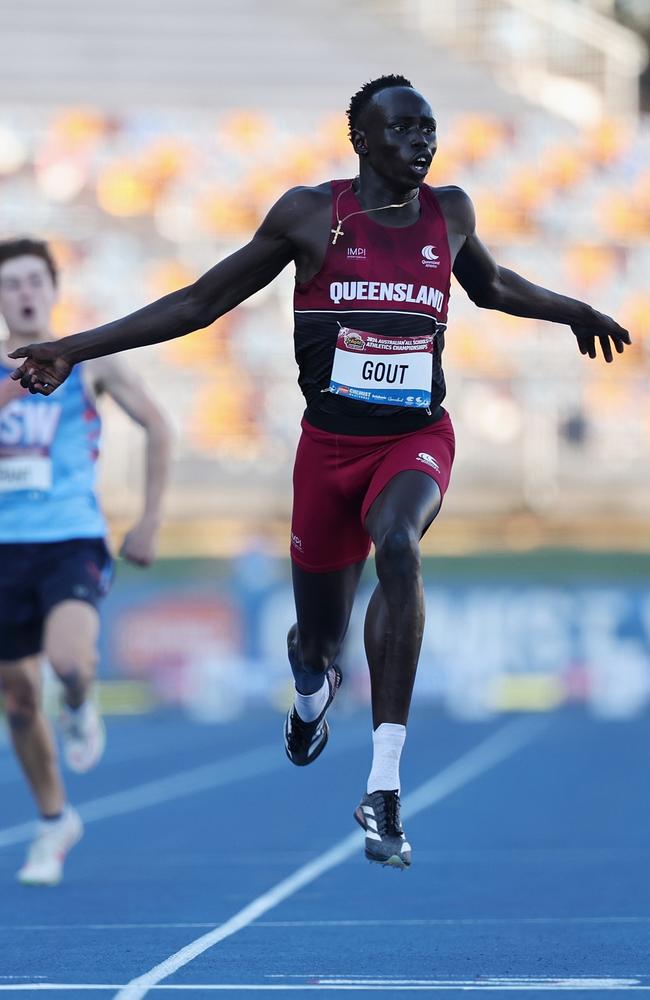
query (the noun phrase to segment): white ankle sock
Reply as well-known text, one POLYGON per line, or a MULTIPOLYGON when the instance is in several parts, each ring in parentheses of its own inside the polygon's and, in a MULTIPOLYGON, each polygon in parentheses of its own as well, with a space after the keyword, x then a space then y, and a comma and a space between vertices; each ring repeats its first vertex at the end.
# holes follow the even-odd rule
POLYGON ((318 717, 325 707, 329 694, 329 684, 325 676, 322 687, 317 692, 307 695, 303 695, 296 690, 295 693, 294 705, 298 715, 303 722, 312 722, 318 717))
POLYGON ((406 733, 406 727, 402 725, 389 723, 381 723, 373 733, 373 758, 371 771, 367 783, 367 794, 380 790, 400 790, 399 766, 402 749, 404 745, 406 733))

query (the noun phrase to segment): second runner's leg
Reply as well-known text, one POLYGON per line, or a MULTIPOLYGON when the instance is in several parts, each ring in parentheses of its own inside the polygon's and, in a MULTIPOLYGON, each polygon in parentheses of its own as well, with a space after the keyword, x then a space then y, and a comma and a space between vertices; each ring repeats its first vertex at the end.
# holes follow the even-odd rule
POLYGON ((64 600, 52 608, 46 619, 44 633, 45 655, 64 687, 61 723, 64 759, 72 771, 82 773, 94 767, 102 756, 105 745, 105 729, 92 693, 96 664, 98 659, 97 644, 99 629, 99 614, 92 604, 78 600, 64 600))

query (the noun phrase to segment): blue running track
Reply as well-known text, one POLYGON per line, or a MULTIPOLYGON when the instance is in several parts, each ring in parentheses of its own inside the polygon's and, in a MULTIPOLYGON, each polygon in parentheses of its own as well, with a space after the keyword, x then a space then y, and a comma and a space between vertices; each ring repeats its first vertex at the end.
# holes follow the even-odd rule
POLYGON ((346 997, 487 994, 494 996, 569 993, 590 998, 634 991, 650 994, 650 719, 601 723, 577 709, 541 716, 504 717, 486 723, 462 723, 420 708, 412 718, 402 771, 405 827, 415 855, 412 870, 402 873, 366 863, 351 814, 364 788, 370 753, 369 715, 332 712, 330 745, 311 768, 293 768, 283 754, 280 715, 262 714, 219 726, 201 726, 171 712, 110 720, 107 757, 93 774, 68 778, 69 795, 86 819, 86 836, 68 857, 65 881, 55 889, 24 888, 13 881, 30 835, 31 804, 7 745, 0 747, 0 998, 15 996, 158 998, 306 996, 313 993, 346 997))

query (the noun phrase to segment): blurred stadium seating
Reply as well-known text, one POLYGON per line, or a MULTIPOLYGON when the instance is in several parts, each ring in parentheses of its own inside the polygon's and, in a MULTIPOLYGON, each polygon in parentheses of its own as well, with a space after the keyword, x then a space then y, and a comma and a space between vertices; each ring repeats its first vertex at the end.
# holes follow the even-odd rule
MULTIPOLYGON (((42 0, 26 0, 25 5, 0 12, 0 26, 9 53, 0 70, 0 235, 31 233, 51 239, 64 274, 55 327, 62 335, 121 315, 189 281, 248 238, 274 199, 289 186, 353 174, 355 166, 343 116, 353 51, 355 85, 373 72, 405 69, 432 99, 439 118, 439 151, 429 180, 464 186, 476 202, 480 233, 500 263, 554 289, 585 299, 630 327, 635 345, 612 366, 580 357, 568 329, 477 310, 459 288, 454 288, 446 350, 449 406, 457 429, 460 458, 446 506, 446 543, 452 551, 476 544, 526 545, 544 541, 650 546, 646 511, 650 483, 648 381, 650 345, 650 125, 622 115, 580 128, 499 88, 449 48, 434 50, 423 34, 388 33, 380 14, 403 12, 408 3, 376 5, 377 18, 368 18, 368 3, 347 7, 342 34, 340 0, 291 13, 284 3, 272 14, 257 0, 209 5, 189 0, 184 18, 171 0, 160 0, 152 20, 148 0, 116 0, 111 17, 76 0, 67 0, 55 17, 42 0), (256 73, 249 70, 266 26, 279 46, 256 73), (27 62, 19 65, 20 41, 30 39, 27 62), (200 27, 215 51, 206 61, 200 27), (363 29, 372 59, 357 46, 363 29), (295 61, 289 74, 282 67, 291 50, 295 61), (89 105, 68 103, 83 92, 89 105), (165 77, 176 51, 180 65, 165 77)), ((290 471, 301 406, 292 354, 291 275, 288 270, 272 286, 204 332, 131 356, 169 409, 179 433, 166 541, 169 550, 228 552, 261 516, 278 527, 279 548, 284 551, 290 496, 290 471)), ((138 440, 118 413, 107 424, 103 471, 105 504, 117 523, 134 512, 138 440)), ((471 0, 463 11, 497 9, 505 0, 471 0)))
MULTIPOLYGON (((109 7, 77 0, 0 5, 0 237, 31 233, 51 240, 63 272, 55 332, 65 334, 114 318, 189 282, 248 238, 274 199, 289 186, 353 175, 355 165, 342 114, 352 92, 367 78, 404 71, 431 100, 439 120, 439 151, 429 181, 462 185, 476 202, 480 234, 501 264, 616 316, 632 333, 634 346, 611 366, 581 357, 567 328, 477 310, 457 286, 453 291, 446 354, 448 401, 458 436, 458 459, 439 528, 424 539, 427 628, 416 697, 441 700, 453 711, 476 718, 497 708, 543 708, 586 699, 599 714, 621 717, 650 703, 650 594, 647 583, 650 416, 650 126, 631 107, 642 50, 627 39, 637 68, 617 55, 621 32, 562 36, 558 8, 572 23, 595 24, 586 7, 625 15, 650 38, 650 23, 635 0, 389 0, 309 0, 300 6, 280 0, 114 0, 109 7)), ((302 407, 292 350, 291 275, 288 269, 273 285, 207 330, 130 356, 177 425, 177 454, 163 537, 162 558, 146 576, 124 565, 106 605, 101 658, 104 676, 148 679, 162 700, 181 701, 202 718, 223 718, 260 697, 282 705, 289 694, 283 639, 294 613, 286 561, 292 460, 302 407)), ((140 440, 117 409, 106 421, 102 494, 116 537, 137 509, 140 440)), ((368 697, 360 599, 351 624, 344 695, 354 701, 368 697)))
MULTIPOLYGON (((609 367, 582 359, 565 329, 476 310, 459 288, 454 290, 446 354, 450 405, 463 446, 448 507, 454 513, 548 512, 560 499, 564 512, 642 514, 650 473, 645 461, 650 433, 647 374, 650 349, 650 296, 643 276, 650 271, 650 129, 617 127, 567 134, 564 125, 554 131, 531 115, 513 119, 473 114, 442 118, 439 149, 430 180, 463 185, 476 201, 480 233, 500 262, 547 286, 584 298, 630 325, 635 343, 629 355, 609 367)), ((248 238, 275 197, 290 185, 350 174, 355 170, 341 114, 324 115, 309 123, 309 143, 303 142, 305 122, 281 120, 253 108, 179 122, 128 115, 117 118, 82 106, 3 126, 0 135, 0 232, 37 232, 52 239, 64 275, 55 326, 60 334, 117 316, 185 283, 248 238)), ((266 510, 282 519, 288 510, 290 461, 301 407, 291 355, 291 276, 288 272, 273 286, 208 330, 134 356, 178 424, 178 459, 172 513, 256 516, 266 510)), ((132 501, 133 437, 117 417, 111 424, 105 458, 106 497, 114 515, 127 512, 132 501)))

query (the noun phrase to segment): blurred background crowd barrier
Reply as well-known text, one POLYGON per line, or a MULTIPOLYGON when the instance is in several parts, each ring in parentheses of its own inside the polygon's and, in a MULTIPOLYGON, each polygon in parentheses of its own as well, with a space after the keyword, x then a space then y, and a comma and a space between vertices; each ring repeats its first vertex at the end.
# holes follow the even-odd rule
MULTIPOLYGON (((413 703, 434 705, 465 719, 482 719, 500 711, 543 711, 567 705, 583 705, 603 719, 622 719, 647 709, 650 699, 650 591, 647 556, 548 550, 520 555, 506 553, 426 559, 424 565, 427 622, 413 703)), ((125 569, 105 606, 102 658, 104 677, 134 679, 136 685, 116 685, 116 706, 142 708, 142 687, 146 690, 145 704, 182 705, 198 720, 209 722, 231 719, 246 707, 283 709, 290 701, 292 688, 286 660, 286 630, 294 615, 288 565, 257 543, 230 560, 164 560, 145 576, 125 569)), ((340 703, 349 707, 369 703, 368 673, 363 648, 363 613, 374 584, 370 570, 362 582, 341 660, 345 678, 340 703)))
MULTIPOLYGON (((515 703, 548 704, 596 687, 612 663, 638 686, 629 704, 644 705, 648 678, 648 568, 650 475, 650 147, 647 0, 407 0, 306 3, 218 0, 118 0, 107 7, 74 0, 26 0, 0 8, 0 236, 31 234, 51 240, 63 273, 55 332, 69 333, 114 318, 186 283, 248 239, 272 203, 286 188, 355 173, 343 111, 363 80, 387 72, 403 72, 430 99, 439 123, 439 148, 429 181, 462 185, 475 201, 480 235, 501 263, 548 287, 586 300, 630 328, 635 344, 611 366, 580 357, 569 329, 479 310, 454 286, 445 354, 449 407, 459 439, 456 469, 442 515, 424 543, 426 554, 450 559, 428 573, 429 618, 421 689, 470 714, 515 703), (498 688, 497 673, 538 673, 556 678, 536 689, 498 688), (576 550, 608 550, 614 563, 580 562, 583 580, 564 585, 576 550), (545 586, 535 582, 535 561, 519 566, 515 554, 538 551, 554 568, 545 586), (497 586, 489 581, 490 553, 511 553, 510 576, 497 586)), ((169 561, 145 578, 123 573, 107 610, 106 669, 175 674, 164 658, 170 633, 196 651, 211 690, 220 686, 221 671, 242 676, 234 702, 263 681, 285 683, 284 634, 292 616, 286 565, 291 469, 301 410, 293 356, 290 269, 279 280, 207 330, 130 355, 177 428, 177 452, 162 544, 169 561), (232 583, 258 571, 275 579, 265 594, 232 583), (224 583, 212 590, 212 572, 224 583)), ((101 494, 116 538, 137 511, 141 442, 126 419, 107 406, 101 494)), ((363 693, 362 654, 355 624, 349 645, 363 693)))

